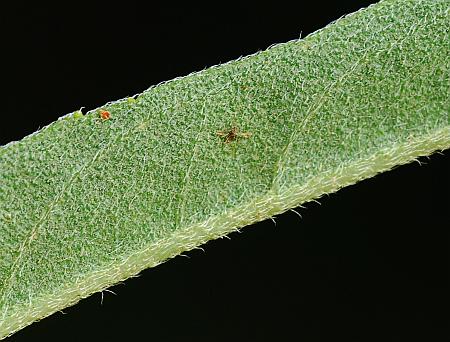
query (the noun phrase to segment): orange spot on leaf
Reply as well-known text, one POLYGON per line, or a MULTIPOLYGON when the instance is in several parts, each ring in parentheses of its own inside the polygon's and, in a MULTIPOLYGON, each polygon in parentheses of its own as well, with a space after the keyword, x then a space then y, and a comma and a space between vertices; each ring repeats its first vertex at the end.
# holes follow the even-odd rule
POLYGON ((108 111, 104 110, 100 110, 100 115, 101 119, 106 120, 110 119, 111 115, 112 114, 108 111))

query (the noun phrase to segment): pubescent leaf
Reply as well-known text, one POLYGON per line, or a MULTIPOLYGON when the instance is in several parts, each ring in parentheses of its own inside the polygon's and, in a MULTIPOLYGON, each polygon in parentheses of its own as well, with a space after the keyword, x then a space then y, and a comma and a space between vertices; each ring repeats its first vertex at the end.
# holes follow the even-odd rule
POLYGON ((126 99, 110 103, 83 116, 78 110, 34 134, 0 149, 0 337, 4 337, 33 322, 182 252, 256 221, 262 220, 312 199, 437 150, 450 147, 449 101, 449 1, 387 0, 344 18, 304 39, 274 46, 267 51, 152 87, 133 100, 126 99))

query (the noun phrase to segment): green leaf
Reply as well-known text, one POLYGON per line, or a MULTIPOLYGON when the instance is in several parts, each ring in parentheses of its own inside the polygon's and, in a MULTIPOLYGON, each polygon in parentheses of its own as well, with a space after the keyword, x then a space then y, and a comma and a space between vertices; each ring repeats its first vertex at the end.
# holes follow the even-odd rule
POLYGON ((387 0, 344 18, 301 40, 278 45, 257 54, 153 87, 133 99, 123 99, 100 107, 110 113, 110 120, 101 119, 99 110, 73 115, 73 119, 56 121, 35 134, 0 148, 0 338, 7 336, 27 325, 180 253, 254 222, 262 220, 418 157, 450 147, 449 93, 449 1, 387 0))

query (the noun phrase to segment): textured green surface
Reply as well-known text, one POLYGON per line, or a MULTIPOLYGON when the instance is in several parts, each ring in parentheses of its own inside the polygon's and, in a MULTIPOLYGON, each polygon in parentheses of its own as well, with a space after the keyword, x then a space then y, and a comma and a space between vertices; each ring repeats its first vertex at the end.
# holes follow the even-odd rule
POLYGON ((112 284, 204 242, 297 205, 433 151, 450 147, 449 90, 449 1, 386 1, 351 15, 302 40, 279 45, 250 57, 156 86, 141 94, 135 101, 124 100, 102 106, 111 112, 111 120, 101 120, 97 111, 69 115, 34 134, 0 149, 0 338, 112 284), (226 143, 217 133, 234 127, 253 135, 226 143))

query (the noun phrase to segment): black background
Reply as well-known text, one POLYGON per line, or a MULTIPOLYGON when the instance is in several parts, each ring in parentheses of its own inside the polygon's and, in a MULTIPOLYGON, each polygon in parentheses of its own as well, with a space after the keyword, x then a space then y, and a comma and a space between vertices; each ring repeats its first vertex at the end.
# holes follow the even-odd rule
MULTIPOLYGON (((305 209, 297 208, 303 219, 290 211, 276 218, 276 225, 270 220, 250 226, 226 239, 208 242, 201 251, 189 252, 155 268, 144 271, 139 276, 111 288, 117 295, 105 291, 102 305, 100 293, 95 294, 76 305, 30 326, 15 334, 9 341, 122 341, 126 340, 179 341, 365 341, 369 340, 400 341, 413 340, 448 341, 449 246, 448 220, 449 200, 449 151, 405 166, 400 167, 323 198, 318 203, 307 203, 305 209)), ((142 5, 137 2, 128 1, 120 4, 94 4, 84 6, 62 2, 58 5, 38 2, 31 6, 24 3, 1 9, 1 53, 3 59, 1 81, 1 144, 20 139, 61 116, 84 106, 88 110, 110 101, 138 93, 154 84, 265 49, 270 45, 307 35, 343 15, 376 1, 298 2, 295 8, 277 1, 271 5, 228 4, 206 5, 142 5)))

